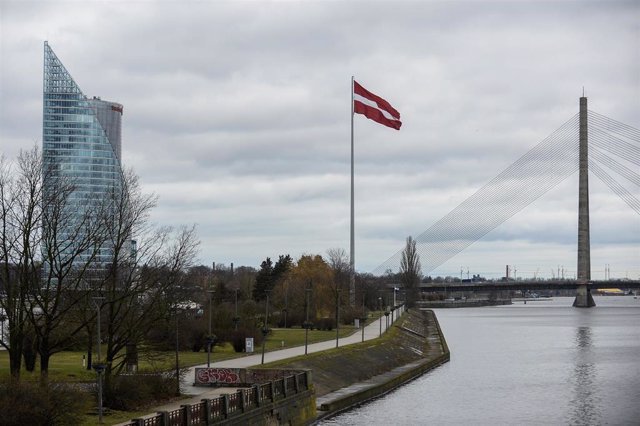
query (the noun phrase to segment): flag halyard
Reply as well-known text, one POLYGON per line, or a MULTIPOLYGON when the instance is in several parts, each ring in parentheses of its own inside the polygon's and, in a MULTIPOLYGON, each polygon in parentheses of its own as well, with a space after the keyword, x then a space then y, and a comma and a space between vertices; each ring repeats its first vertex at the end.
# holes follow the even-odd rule
POLYGON ((366 117, 381 124, 394 129, 399 130, 402 124, 400 120, 400 113, 394 108, 384 99, 370 92, 354 80, 353 85, 353 109, 354 113, 362 114, 366 117))

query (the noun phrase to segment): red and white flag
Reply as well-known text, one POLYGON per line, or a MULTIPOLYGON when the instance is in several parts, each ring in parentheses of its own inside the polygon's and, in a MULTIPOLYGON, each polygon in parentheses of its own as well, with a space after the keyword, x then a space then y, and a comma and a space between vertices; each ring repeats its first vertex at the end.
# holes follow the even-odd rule
POLYGON ((400 120, 400 113, 390 105, 387 101, 363 88, 360 84, 355 81, 353 82, 354 88, 353 98, 354 106, 354 112, 365 115, 368 118, 386 126, 399 130, 402 124, 400 120))

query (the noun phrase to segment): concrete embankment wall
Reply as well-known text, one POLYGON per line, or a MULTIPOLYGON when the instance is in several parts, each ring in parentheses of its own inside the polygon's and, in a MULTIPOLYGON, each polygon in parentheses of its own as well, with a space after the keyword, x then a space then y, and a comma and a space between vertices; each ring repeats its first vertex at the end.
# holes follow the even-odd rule
POLYGON ((388 332, 378 339, 280 362, 269 367, 300 369, 309 369, 313 371, 313 382, 318 403, 318 418, 326 417, 384 394, 449 360, 449 350, 434 313, 430 311, 410 310, 401 317, 388 332))
MULTIPOLYGON (((401 333, 407 333, 419 338, 427 346, 427 350, 421 358, 413 362, 395 367, 384 373, 318 398, 318 419, 331 416, 372 399, 377 398, 435 368, 450 359, 450 353, 436 317, 432 311, 427 311, 422 313, 424 323, 422 327, 415 327, 415 321, 409 321, 413 318, 407 318, 408 322, 400 323, 398 327, 401 333)), ((394 336, 384 345, 394 345, 402 340, 401 336, 394 336)))

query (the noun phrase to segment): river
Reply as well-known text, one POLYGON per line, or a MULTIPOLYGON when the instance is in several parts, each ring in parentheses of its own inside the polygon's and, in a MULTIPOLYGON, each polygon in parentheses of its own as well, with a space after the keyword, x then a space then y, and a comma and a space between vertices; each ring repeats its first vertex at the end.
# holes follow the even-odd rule
POLYGON ((640 300, 630 296, 595 296, 596 308, 572 308, 573 298, 557 298, 497 307, 441 309, 435 311, 451 351, 451 361, 380 398, 320 423, 326 425, 513 425, 517 424, 540 425, 640 425, 640 300))

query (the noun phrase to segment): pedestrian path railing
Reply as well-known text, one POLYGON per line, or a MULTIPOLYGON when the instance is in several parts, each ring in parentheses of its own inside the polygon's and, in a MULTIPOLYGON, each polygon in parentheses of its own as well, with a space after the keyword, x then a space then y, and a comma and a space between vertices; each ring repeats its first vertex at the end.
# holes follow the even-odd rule
POLYGON ((260 383, 232 383, 225 386, 242 387, 234 392, 226 393, 211 399, 203 399, 198 403, 181 405, 177 410, 159 412, 154 415, 132 420, 120 426, 184 426, 213 425, 231 418, 248 414, 254 410, 258 410, 261 406, 273 403, 311 389, 310 371, 276 370, 256 370, 234 369, 232 370, 242 370, 241 377, 280 377, 260 383))

